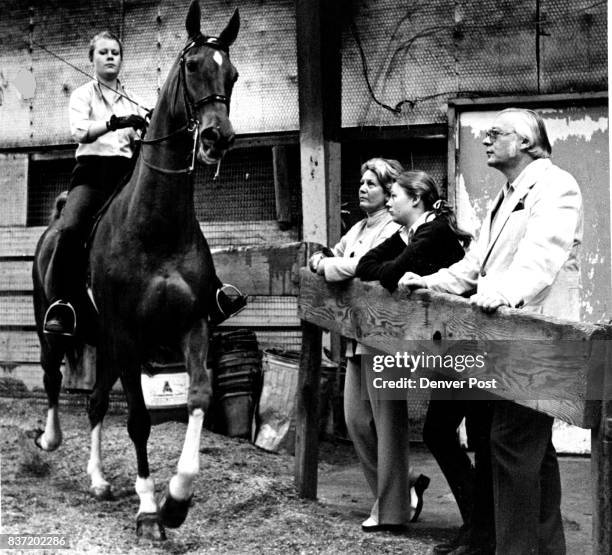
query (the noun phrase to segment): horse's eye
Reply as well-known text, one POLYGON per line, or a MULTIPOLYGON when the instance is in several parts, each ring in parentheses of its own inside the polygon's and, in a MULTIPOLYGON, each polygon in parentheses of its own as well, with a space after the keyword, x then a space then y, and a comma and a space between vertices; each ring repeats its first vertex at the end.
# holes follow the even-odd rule
POLYGON ((196 61, 192 60, 186 62, 186 67, 188 71, 192 72, 197 70, 198 65, 196 61))

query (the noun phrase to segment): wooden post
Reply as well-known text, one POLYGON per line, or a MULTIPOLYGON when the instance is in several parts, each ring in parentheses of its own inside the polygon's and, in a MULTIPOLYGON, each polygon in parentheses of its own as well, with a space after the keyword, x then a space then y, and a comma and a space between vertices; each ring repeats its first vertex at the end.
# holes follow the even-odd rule
POLYGON ((606 366, 604 375, 603 400, 601 404, 601 415, 591 433, 591 474, 593 506, 593 555, 612 552, 612 379, 610 361, 610 348, 608 348, 606 366))
POLYGON ((281 230, 287 230, 291 225, 291 193, 288 173, 287 146, 282 145, 272 146, 275 195, 276 215, 276 219, 281 230))
POLYGON ((300 148, 303 227, 303 240, 329 245, 338 241, 341 233, 340 216, 341 205, 340 188, 341 66, 341 47, 340 2, 324 0, 295 0, 299 97, 300 148))
POLYGON ((310 499, 316 499, 317 491, 318 443, 318 407, 321 355, 321 341, 322 333, 320 327, 302 320, 302 349, 299 372, 296 411, 296 428, 295 481, 299 496, 310 499))

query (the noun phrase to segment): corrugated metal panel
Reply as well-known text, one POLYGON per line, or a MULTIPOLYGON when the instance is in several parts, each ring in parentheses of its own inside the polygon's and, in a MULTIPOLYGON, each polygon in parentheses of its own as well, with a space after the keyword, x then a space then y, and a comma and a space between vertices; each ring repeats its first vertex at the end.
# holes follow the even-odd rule
MULTIPOLYGON (((473 92, 484 95, 606 89, 606 5, 600 2, 560 0, 423 0, 399 3, 394 0, 364 0, 352 3, 339 23, 343 34, 343 126, 348 127, 364 125, 400 125, 445 122, 446 98, 473 92), (374 92, 381 101, 392 106, 408 99, 397 116, 374 103, 367 89, 359 49, 350 25, 353 20, 362 46, 374 92)), ((149 105, 155 102, 157 91, 185 39, 184 20, 189 0, 103 0, 23 3, 12 0, 4 3, 6 7, 0 26, 0 89, 2 93, 0 146, 52 144, 69 142, 66 108, 70 91, 87 79, 38 48, 29 53, 30 14, 34 23, 30 36, 88 72, 87 48, 90 37, 104 25, 123 35, 125 46, 124 81, 149 105), (18 73, 32 68, 39 88, 32 103, 19 99, 14 83, 18 73)), ((241 9, 242 27, 231 56, 241 75, 232 102, 232 117, 238 133, 255 133, 298 129, 297 79, 294 5, 290 0, 226 1, 202 0, 202 30, 211 33, 220 32, 237 6, 241 9)))
POLYGON ((404 100, 433 95, 449 90, 456 90, 456 83, 452 34, 454 1, 449 0, 422 0, 402 3, 387 1, 353 3, 353 13, 349 15, 343 39, 343 127, 366 125, 401 125, 442 121, 446 118, 440 100, 418 102, 413 109, 407 104, 403 104, 401 114, 395 114, 377 105, 368 93, 358 42, 360 42, 367 62, 369 79, 376 97, 382 102, 392 107, 404 100), (352 32, 350 17, 354 22, 356 34, 352 32))
POLYGON ((591 0, 540 0, 540 15, 542 34, 540 40, 541 62, 540 84, 542 93, 579 92, 595 90, 606 90, 608 81, 607 68, 607 2, 595 2, 591 0))
POLYGON ((491 95, 515 93, 537 93, 537 62, 535 48, 535 18, 537 0, 481 0, 477 2, 463 0, 458 3, 455 16, 457 25, 454 29, 456 49, 456 68, 458 79, 458 92, 476 91, 484 95, 491 95))
MULTIPOLYGON (((89 2, 39 2, 11 4, 10 25, 5 18, 1 28, 3 49, 0 53, 0 89, 4 97, 0 113, 2 128, 0 143, 1 147, 59 144, 71 142, 67 121, 67 107, 70 94, 75 88, 87 81, 86 77, 35 45, 29 53, 30 38, 89 74, 92 69, 87 57, 89 39, 105 26, 123 38, 125 50, 121 78, 131 91, 148 106, 154 106, 158 91, 178 53, 186 41, 185 20, 189 1, 149 1, 93 0, 89 2), (18 72, 31 69, 36 80, 37 90, 33 102, 23 101, 14 85, 18 72), (30 16, 33 22, 32 33, 29 26, 30 16)), ((242 25, 238 39, 231 52, 232 58, 241 75, 236 87, 232 104, 232 119, 238 133, 295 130, 298 126, 296 62, 295 49, 295 22, 292 2, 226 2, 221 7, 217 1, 200 1, 202 10, 202 31, 207 34, 216 35, 225 27, 236 6, 241 10, 242 25)))

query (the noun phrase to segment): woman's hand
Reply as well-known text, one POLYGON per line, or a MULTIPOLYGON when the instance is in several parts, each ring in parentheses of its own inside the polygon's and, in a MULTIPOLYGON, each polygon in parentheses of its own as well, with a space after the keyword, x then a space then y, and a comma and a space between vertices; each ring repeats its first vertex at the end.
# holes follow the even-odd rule
POLYGON ((427 288, 427 284, 422 277, 414 273, 410 272, 406 272, 400 279, 398 282, 398 290, 401 292, 409 291, 413 289, 422 288, 427 288))
POLYGON ((313 254, 310 258, 308 263, 310 270, 314 273, 318 273, 318 269, 320 265, 321 260, 324 258, 324 254, 322 252, 318 251, 313 254))

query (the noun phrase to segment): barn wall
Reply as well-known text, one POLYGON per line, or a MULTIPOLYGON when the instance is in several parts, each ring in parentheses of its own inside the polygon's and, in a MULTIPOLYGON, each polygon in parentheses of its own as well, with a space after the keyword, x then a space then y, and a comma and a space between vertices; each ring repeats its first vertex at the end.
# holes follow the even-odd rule
MULTIPOLYGON (((443 134, 432 140, 413 140, 411 125, 437 124, 442 131, 447 119, 447 99, 462 96, 530 95, 561 92, 601 91, 607 89, 606 5, 590 0, 414 0, 361 0, 346 2, 342 20, 342 127, 395 130, 394 139, 382 142, 375 140, 343 144, 343 201, 351 212, 348 225, 359 216, 355 201, 359 165, 372 155, 394 156, 410 167, 427 169, 445 186, 446 156, 443 134)), ((21 372, 41 383, 29 304, 29 274, 36 239, 54 197, 67 183, 72 151, 47 151, 70 143, 66 112, 70 92, 88 79, 37 46, 41 44, 88 73, 92 70, 87 59, 88 40, 104 25, 122 37, 126 49, 122 79, 145 104, 152 106, 171 64, 185 40, 184 20, 189 0, 3 0, 0 22, 0 371, 15 377, 21 372), (54 156, 67 160, 59 175, 56 163, 52 188, 41 170, 41 158, 55 165, 54 156), (36 90, 32 99, 23 99, 19 88, 28 76, 35 78, 36 90)), ((240 73, 232 101, 232 120, 239 135, 293 132, 298 131, 298 93, 293 0, 202 0, 202 31, 214 34, 222 29, 237 6, 241 11, 242 27, 231 56, 240 73)), ((290 241, 297 238, 296 228, 280 233, 274 218, 272 173, 268 161, 261 158, 261 174, 241 162, 223 164, 221 184, 199 171, 201 210, 209 243, 222 246, 290 241)), ((294 322, 282 320, 294 308, 279 299, 269 299, 270 306, 258 301, 252 314, 244 314, 245 321, 264 321, 268 313, 277 315, 287 331, 261 330, 261 337, 271 344, 278 340, 296 346, 300 338, 294 322)), ((291 183, 293 213, 299 215, 299 183, 291 183)))
MULTIPOLYGON (((342 20, 343 46, 343 127, 443 123, 446 118, 446 99, 459 96, 484 96, 513 93, 530 94, 607 90, 606 55, 606 5, 588 0, 418 0, 407 2, 365 0, 348 3, 342 20), (378 100, 392 107, 403 102, 397 114, 379 106, 367 91, 366 75, 378 100), (364 71, 361 52, 368 67, 364 71)), ((0 90, 2 94, 0 147, 71 143, 66 127, 66 106, 71 91, 87 79, 35 45, 40 43, 88 73, 92 70, 86 58, 88 40, 103 23, 124 38, 125 48, 124 80, 147 105, 152 105, 170 66, 184 42, 184 19, 189 0, 147 0, 31 1, 7 0, 0 28, 0 90), (24 71, 33 73, 38 88, 32 102, 21 99, 16 84, 24 71)), ((238 134, 298 130, 294 6, 291 0, 229 1, 201 0, 204 32, 216 34, 224 27, 236 6, 241 10, 242 28, 230 55, 241 73, 232 102, 233 118, 238 134)))

